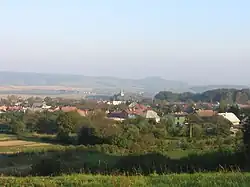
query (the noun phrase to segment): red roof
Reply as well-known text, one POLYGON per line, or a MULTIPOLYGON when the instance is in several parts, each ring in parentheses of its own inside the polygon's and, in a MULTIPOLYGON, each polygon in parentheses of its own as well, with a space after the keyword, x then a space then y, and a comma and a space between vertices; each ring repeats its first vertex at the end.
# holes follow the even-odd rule
POLYGON ((126 110, 127 113, 130 114, 139 115, 143 115, 146 111, 152 109, 149 107, 147 107, 141 104, 136 104, 136 106, 132 108, 126 110))
POLYGON ((23 108, 20 106, 11 106, 7 107, 7 110, 21 110, 23 108))
POLYGON ((68 106, 66 107, 61 107, 61 109, 63 112, 67 112, 76 111, 78 109, 76 107, 72 107, 68 106))
POLYGON ((85 116, 89 113, 88 112, 87 110, 82 110, 78 109, 77 111, 81 116, 85 116))
POLYGON ((200 110, 196 112, 198 113, 197 114, 201 117, 211 117, 217 114, 218 113, 212 110, 200 110))

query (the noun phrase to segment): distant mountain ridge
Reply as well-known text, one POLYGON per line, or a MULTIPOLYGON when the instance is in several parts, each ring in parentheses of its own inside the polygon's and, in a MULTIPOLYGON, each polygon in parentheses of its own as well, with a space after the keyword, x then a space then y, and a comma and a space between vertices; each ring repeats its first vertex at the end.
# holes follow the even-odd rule
MULTIPOLYGON (((98 92, 109 91, 116 91, 122 89, 129 92, 138 91, 150 93, 156 93, 163 90, 170 91, 178 93, 185 92, 201 92, 205 91, 210 90, 209 86, 192 86, 185 82, 170 80, 166 80, 160 77, 148 77, 141 79, 128 79, 112 77, 98 76, 88 76, 80 75, 60 74, 39 73, 21 72, 16 72, 0 71, 0 86, 8 86, 12 85, 17 86, 66 86, 78 88, 82 88, 91 89, 98 92)), ((246 88, 246 86, 232 86, 226 85, 226 88, 246 88)), ((220 88, 224 88, 218 85, 212 87, 220 88)))
POLYGON ((184 88, 184 90, 188 88, 187 84, 183 82, 175 81, 170 81, 163 79, 159 77, 149 77, 142 79, 126 79, 113 77, 95 76, 74 75, 60 74, 31 73, 17 72, 0 72, 0 86, 7 86, 11 85, 20 86, 49 86, 53 85, 62 86, 67 86, 81 88, 91 88, 94 90, 118 90, 123 89, 129 91, 157 92, 161 90, 168 89, 172 91, 176 91, 180 90, 184 88))

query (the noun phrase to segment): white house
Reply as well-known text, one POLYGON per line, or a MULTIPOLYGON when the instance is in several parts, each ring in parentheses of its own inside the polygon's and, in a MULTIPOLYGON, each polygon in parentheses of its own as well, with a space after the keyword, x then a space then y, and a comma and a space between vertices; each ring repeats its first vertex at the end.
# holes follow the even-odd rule
POLYGON ((158 124, 160 122, 160 118, 156 112, 152 110, 147 110, 145 113, 145 118, 148 119, 155 119, 155 120, 158 124))
POLYGON ((44 103, 42 106, 42 109, 50 109, 52 107, 50 106, 49 106, 44 103))
POLYGON ((137 103, 136 102, 133 102, 127 107, 132 108, 133 108, 137 106, 137 103))
POLYGON ((218 115, 219 115, 230 121, 232 124, 232 125, 236 126, 234 125, 240 125, 240 121, 237 116, 233 113, 218 113, 218 115))
POLYGON ((236 135, 236 134, 239 130, 240 121, 237 116, 233 113, 218 113, 218 115, 223 117, 232 123, 232 125, 230 129, 230 131, 234 134, 232 135, 236 135))

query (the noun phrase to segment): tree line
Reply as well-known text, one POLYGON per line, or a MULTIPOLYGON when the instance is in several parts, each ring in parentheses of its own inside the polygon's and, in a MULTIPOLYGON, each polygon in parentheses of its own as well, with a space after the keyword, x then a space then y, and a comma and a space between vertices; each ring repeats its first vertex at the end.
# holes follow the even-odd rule
MULTIPOLYGON (((93 113, 86 117, 80 115, 74 111, 65 113, 61 111, 55 112, 50 112, 46 111, 42 112, 35 112, 29 111, 25 113, 21 112, 7 112, 0 115, 0 119, 1 123, 7 125, 10 133, 18 134, 29 133, 48 134, 55 135, 55 141, 62 143, 78 145, 104 145, 102 144, 117 146, 118 153, 120 148, 129 150, 133 152, 140 152, 144 150, 165 150, 179 148, 201 148, 210 147, 214 145, 234 145, 235 143, 230 135, 230 122, 219 116, 215 116, 210 118, 204 119, 195 114, 191 114, 187 116, 186 121, 189 125, 176 125, 173 116, 167 116, 162 119, 160 123, 140 117, 133 119, 128 119, 122 122, 116 122, 105 117, 105 113, 100 111, 93 113)), ((242 136, 240 132, 237 136, 238 137, 242 136)))
POLYGON ((181 93, 175 93, 168 91, 162 91, 155 95, 155 99, 160 100, 166 100, 170 102, 186 102, 190 101, 197 102, 201 101, 202 102, 219 102, 223 100, 224 101, 231 104, 232 103, 239 103, 243 104, 247 103, 250 99, 250 89, 240 89, 242 90, 234 89, 214 89, 216 90, 212 90, 206 91, 202 93, 193 93, 189 92, 181 93))

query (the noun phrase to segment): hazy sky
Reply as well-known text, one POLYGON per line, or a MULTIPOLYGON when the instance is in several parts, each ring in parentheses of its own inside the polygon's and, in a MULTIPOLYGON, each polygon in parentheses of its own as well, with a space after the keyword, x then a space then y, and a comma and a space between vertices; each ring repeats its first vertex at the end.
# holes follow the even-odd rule
POLYGON ((244 84, 250 84, 250 0, 244 0, 21 0, 0 0, 0 70, 41 72, 70 73, 88 75, 104 75, 130 78, 140 78, 148 76, 159 76, 173 80, 180 80, 195 84, 211 83, 244 84))

